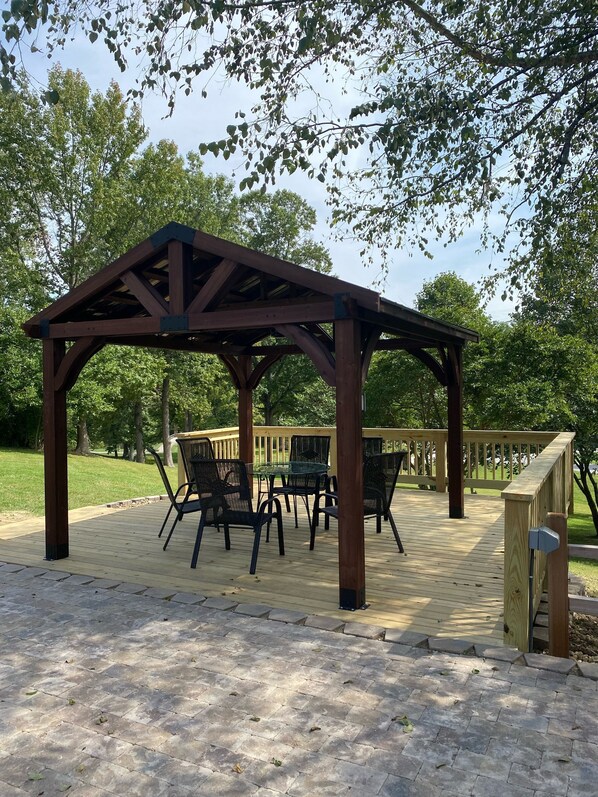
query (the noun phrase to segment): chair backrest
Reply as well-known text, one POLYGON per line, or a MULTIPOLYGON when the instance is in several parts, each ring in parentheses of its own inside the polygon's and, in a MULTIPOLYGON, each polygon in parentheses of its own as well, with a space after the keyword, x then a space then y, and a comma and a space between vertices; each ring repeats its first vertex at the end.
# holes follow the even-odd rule
POLYGON ((213 460, 215 457, 213 446, 211 440, 207 437, 200 437, 196 438, 176 438, 185 471, 187 481, 192 483, 193 479, 191 464, 191 459, 195 457, 205 459, 209 459, 213 460))
POLYGON ((364 498, 364 507, 373 513, 380 512, 386 512, 390 506, 399 473, 406 451, 377 454, 365 458, 363 468, 364 498))
POLYGON ((251 491, 245 463, 241 460, 223 459, 207 459, 193 456, 191 463, 193 477, 203 509, 207 512, 206 523, 211 523, 218 517, 225 515, 227 511, 252 512, 251 491))
POLYGON ((383 437, 362 437, 362 442, 363 458, 382 453, 383 447, 383 437))
POLYGON ((165 488, 171 503, 175 504, 175 496, 173 491, 167 474, 161 458, 157 451, 148 445, 146 445, 147 450, 149 451, 153 458, 159 471, 161 477, 165 488))
POLYGON ((289 458, 291 462, 299 462, 303 461, 328 464, 330 447, 330 436, 318 435, 293 435, 291 438, 290 457, 289 458))

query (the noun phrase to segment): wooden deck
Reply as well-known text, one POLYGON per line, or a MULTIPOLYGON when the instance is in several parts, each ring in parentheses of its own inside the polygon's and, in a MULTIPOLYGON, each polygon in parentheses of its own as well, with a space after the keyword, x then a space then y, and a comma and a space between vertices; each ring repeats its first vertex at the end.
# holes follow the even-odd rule
POLYGON ((275 535, 269 545, 262 541, 255 577, 248 574, 252 534, 244 530, 231 530, 232 551, 224 551, 223 536, 214 529, 205 530, 197 571, 189 566, 198 515, 188 516, 177 528, 166 553, 156 535, 168 507, 164 501, 123 510, 87 509, 71 512, 70 558, 54 562, 44 562, 43 519, 0 526, 0 560, 196 593, 208 596, 229 596, 240 602, 259 603, 389 627, 399 627, 432 635, 503 644, 503 502, 497 497, 466 495, 466 519, 448 519, 448 496, 439 493, 405 489, 397 492, 392 509, 408 556, 399 555, 389 524, 383 524, 383 533, 376 536, 374 521, 366 521, 366 569, 368 610, 350 613, 338 609, 338 569, 336 524, 332 520, 330 531, 319 530, 314 551, 310 553, 306 517, 300 517, 300 529, 294 529, 292 515, 284 515, 286 556, 280 558, 275 535))

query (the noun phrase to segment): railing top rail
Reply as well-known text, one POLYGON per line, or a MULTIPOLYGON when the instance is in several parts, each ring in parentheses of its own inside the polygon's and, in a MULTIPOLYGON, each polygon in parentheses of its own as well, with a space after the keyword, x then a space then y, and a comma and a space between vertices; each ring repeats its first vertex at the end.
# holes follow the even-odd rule
POLYGON ((532 502, 548 478, 556 462, 563 454, 575 437, 575 433, 569 432, 562 432, 553 440, 544 449, 509 486, 502 491, 501 497, 505 499, 524 502, 532 502))
POLYGON ((239 430, 237 425, 233 427, 227 427, 223 428, 199 430, 190 432, 182 432, 177 434, 176 436, 182 438, 207 437, 220 437, 234 435, 238 435, 239 430))

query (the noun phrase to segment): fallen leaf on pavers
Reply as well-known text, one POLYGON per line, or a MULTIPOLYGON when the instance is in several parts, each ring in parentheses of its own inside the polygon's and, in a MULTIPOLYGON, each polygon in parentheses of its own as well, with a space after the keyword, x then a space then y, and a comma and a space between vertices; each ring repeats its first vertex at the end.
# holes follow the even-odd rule
POLYGON ((282 766, 282 761, 278 759, 272 757, 271 762, 275 767, 279 767, 282 766))
POLYGON ((443 676, 447 676, 452 674, 451 671, 447 670, 442 670, 444 671, 439 671, 439 674, 443 676))
POLYGON ((27 775, 29 781, 39 781, 43 779, 44 779, 44 777, 41 773, 37 772, 29 772, 27 775))
POLYGON ((229 696, 238 696, 238 692, 234 691, 233 691, 229 693, 229 696))
POLYGON ((352 684, 354 683, 354 681, 350 679, 343 682, 343 685, 352 684))
POLYGON ((68 702, 68 705, 73 705, 77 702, 72 698, 69 698, 67 702, 68 702))
POLYGON ((472 674, 479 674, 480 670, 476 668, 473 668, 471 671, 472 674))
POLYGON ((98 725, 104 724, 104 723, 108 722, 108 718, 103 715, 99 715, 101 716, 97 719, 95 724, 98 725))
POLYGON ((237 763, 232 767, 232 771, 237 772, 235 773, 241 774, 244 770, 244 769, 241 765, 237 763))
POLYGON ((393 717, 392 721, 398 721, 403 727, 403 733, 411 733, 414 727, 412 723, 406 715, 401 716, 393 717))
POLYGON ((316 725, 314 725, 309 729, 309 733, 311 733, 322 730, 321 729, 321 727, 316 725))
POLYGON ((250 721, 255 722, 259 722, 260 720, 260 718, 256 716, 252 716, 251 718, 250 716, 250 721))
POLYGON ((86 769, 86 765, 82 764, 78 766, 76 770, 79 773, 83 773, 86 769))
POLYGON ((38 692, 39 691, 35 689, 31 689, 26 692, 25 693, 26 696, 32 696, 37 694, 38 692))
POLYGON ((567 756, 564 756, 559 758, 556 760, 560 763, 569 763, 573 760, 571 758, 567 756))
POLYGON ((71 787, 71 784, 64 784, 58 787, 58 791, 63 793, 68 791, 71 787))
POLYGON ((439 769, 443 767, 447 766, 447 764, 443 762, 440 763, 436 765, 436 769, 439 769))

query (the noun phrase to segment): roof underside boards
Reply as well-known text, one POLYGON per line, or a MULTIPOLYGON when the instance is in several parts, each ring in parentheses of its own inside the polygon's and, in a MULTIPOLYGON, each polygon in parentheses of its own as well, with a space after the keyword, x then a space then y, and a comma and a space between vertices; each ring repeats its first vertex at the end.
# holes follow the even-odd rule
MULTIPOLYGON (((323 326, 343 317, 361 318, 366 329, 371 327, 405 339, 398 347, 413 345, 429 347, 447 343, 461 344, 479 339, 475 332, 439 321, 382 298, 371 290, 283 261, 193 229, 172 223, 116 260, 27 322, 23 327, 30 336, 74 340, 81 337, 101 337, 108 343, 155 346, 195 351, 257 354, 260 342, 269 337, 285 338, 278 328, 290 324, 301 325, 332 351, 334 347, 332 330, 323 326), (184 312, 172 312, 175 305, 184 312)), ((285 343, 288 353, 301 349, 285 343)), ((379 348, 387 347, 382 339, 379 348)))

